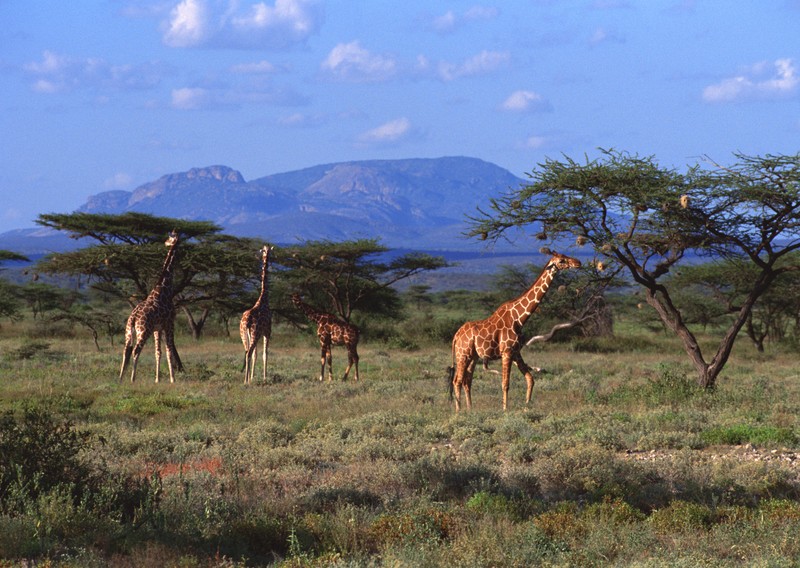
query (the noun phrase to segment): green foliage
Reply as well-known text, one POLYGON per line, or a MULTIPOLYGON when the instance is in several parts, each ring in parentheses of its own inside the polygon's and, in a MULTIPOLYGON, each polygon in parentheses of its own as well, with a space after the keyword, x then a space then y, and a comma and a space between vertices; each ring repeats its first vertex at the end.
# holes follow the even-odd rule
POLYGON ((751 444, 759 446, 771 446, 776 445, 795 448, 800 440, 792 428, 783 428, 765 425, 737 424, 729 426, 721 426, 702 431, 699 436, 707 444, 719 444, 734 445, 751 444))
POLYGON ((46 409, 31 406, 25 408, 20 417, 9 411, 0 416, 0 503, 4 512, 19 510, 27 502, 60 486, 72 488, 72 498, 78 501, 90 482, 90 469, 81 454, 89 447, 89 434, 76 430, 70 421, 56 421, 46 409))
POLYGON ((12 360, 28 360, 49 353, 51 343, 39 340, 28 340, 16 349, 9 351, 6 356, 7 357, 12 360))
MULTIPOLYGON (((481 211, 473 220, 471 235, 496 240, 513 231, 536 232, 546 240, 562 241, 573 237, 579 246, 588 244, 608 268, 624 270, 637 286, 643 287, 665 327, 680 339, 697 372, 697 383, 705 388, 712 389, 728 358, 739 331, 752 319, 754 306, 783 272, 800 271, 796 252, 800 247, 800 235, 793 229, 800 219, 800 155, 754 156, 736 154, 737 164, 725 167, 714 163, 712 170, 695 166, 682 173, 659 165, 655 159, 604 149, 600 158, 580 163, 565 156, 561 161, 548 159, 530 174, 530 184, 492 199, 489 211, 481 211), (682 288, 668 279, 691 253, 709 254, 746 263, 752 270, 734 296, 739 300, 711 358, 705 356, 684 311, 697 302, 688 302, 683 308, 677 300, 682 288)), ((693 318, 702 323, 714 319, 718 313, 702 313, 693 318)))
MULTIPOLYGON (((86 338, 60 337, 58 346, 65 356, 13 360, 6 355, 21 346, 32 321, 0 329, 0 411, 6 430, 20 431, 27 403, 50 418, 39 437, 50 446, 66 448, 70 432, 82 433, 77 450, 32 468, 44 470, 73 460, 85 472, 30 494, 31 482, 12 484, 0 508, 0 555, 4 562, 76 566, 136 565, 239 566, 419 565, 424 566, 573 566, 790 564, 800 553, 797 467, 793 452, 772 439, 763 448, 707 441, 702 434, 747 423, 756 431, 796 432, 800 410, 794 355, 778 352, 762 359, 748 343, 736 348, 726 380, 707 393, 686 377, 675 342, 661 337, 654 347, 606 353, 575 352, 567 344, 546 343, 536 352, 537 362, 550 371, 538 377, 530 409, 501 412, 497 405, 498 379, 478 369, 473 386, 475 409, 456 415, 448 402, 443 373, 449 362, 449 339, 408 352, 391 348, 381 341, 366 341, 361 352, 364 377, 359 383, 317 382, 318 349, 313 339, 278 323, 270 350, 270 382, 246 388, 239 383, 239 338, 215 337, 188 344, 182 355, 195 371, 177 384, 117 383, 118 351, 98 352, 86 338)), ((521 400, 525 383, 514 376, 511 395, 521 400)), ((37 456, 15 447, 30 463, 37 456)))
POLYGON ((309 303, 349 321, 355 311, 380 316, 396 317, 400 309, 400 297, 392 285, 422 272, 434 270, 447 266, 443 258, 420 253, 409 253, 387 262, 382 262, 378 259, 390 251, 374 239, 363 239, 352 241, 337 242, 323 241, 309 241, 300 246, 288 248, 278 261, 287 269, 281 274, 282 280, 280 286, 286 289, 286 296, 298 292, 309 303))

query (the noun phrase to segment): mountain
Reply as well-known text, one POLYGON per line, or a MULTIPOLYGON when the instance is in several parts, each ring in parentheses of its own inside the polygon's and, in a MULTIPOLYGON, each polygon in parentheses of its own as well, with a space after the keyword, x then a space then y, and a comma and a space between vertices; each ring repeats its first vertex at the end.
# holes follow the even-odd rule
MULTIPOLYGON (((133 211, 169 217, 216 222, 228 234, 257 237, 280 244, 291 244, 308 240, 343 240, 375 238, 388 248, 433 251, 482 251, 484 244, 463 237, 467 224, 467 216, 488 205, 490 199, 524 182, 499 166, 475 158, 463 157, 357 161, 328 164, 247 180, 238 171, 223 165, 193 168, 185 172, 168 174, 129 191, 108 191, 89 196, 78 212, 116 214, 133 211)), ((0 248, 31 255, 68 250, 91 243, 69 239, 63 234, 47 228, 15 230, 0 234, 0 248)))
POLYGON ((489 198, 520 184, 522 180, 498 166, 475 158, 446 157, 435 159, 374 160, 326 164, 246 181, 240 173, 226 166, 211 166, 163 176, 130 192, 114 191, 92 195, 78 211, 90 213, 118 213, 134 211, 195 220, 210 220, 222 226, 227 233, 242 236, 257 236, 279 243, 294 243, 301 240, 375 238, 391 248, 464 248, 468 245, 462 235, 466 227, 466 215, 475 213, 478 206, 487 204, 489 198))

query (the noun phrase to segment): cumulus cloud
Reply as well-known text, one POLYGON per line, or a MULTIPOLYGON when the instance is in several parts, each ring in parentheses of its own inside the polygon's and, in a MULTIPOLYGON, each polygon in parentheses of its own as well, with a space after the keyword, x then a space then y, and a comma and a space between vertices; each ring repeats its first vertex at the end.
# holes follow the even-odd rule
POLYGON ((549 102, 540 94, 532 91, 522 90, 517 90, 510 95, 501 105, 502 110, 513 112, 531 112, 549 110, 552 108, 549 102))
POLYGON ((171 103, 174 108, 181 110, 196 110, 208 105, 211 101, 210 92, 203 88, 192 88, 186 87, 171 90, 171 103))
POLYGON ((375 128, 362 133, 358 138, 358 141, 365 144, 393 144, 408 138, 413 132, 411 123, 408 118, 402 117, 385 123, 375 128))
POLYGON ((213 46, 249 49, 283 49, 304 41, 319 30, 323 18, 322 6, 315 0, 276 0, 272 3, 264 2, 242 2, 231 0, 224 2, 213 2, 209 0, 182 0, 170 10, 169 18, 163 25, 163 41, 167 46, 182 48, 213 46))
POLYGON ((375 54, 361 46, 358 40, 347 43, 339 44, 333 48, 321 65, 321 71, 336 79, 359 82, 376 82, 385 80, 395 76, 398 70, 398 63, 393 57, 385 55, 375 54))
POLYGON ((278 67, 266 60, 261 60, 263 61, 248 63, 243 63, 234 65, 230 68, 231 72, 237 74, 251 74, 255 75, 262 74, 271 74, 279 71, 278 67))
POLYGON ((800 82, 793 60, 786 58, 777 60, 772 63, 762 62, 745 69, 741 74, 723 80, 718 83, 705 87, 702 93, 703 101, 714 103, 734 102, 745 100, 778 98, 792 95, 797 93, 800 82))
POLYGON ((489 51, 485 50, 459 63, 443 62, 438 63, 437 71, 438 77, 444 81, 451 81, 459 78, 486 74, 494 71, 508 64, 510 60, 510 54, 506 52, 489 51))
POLYGON ((213 83, 177 88, 171 91, 170 106, 175 109, 184 111, 199 110, 210 110, 231 107, 240 107, 248 105, 263 105, 294 106, 308 104, 307 98, 291 89, 275 85, 268 81, 252 81, 240 84, 213 83))
POLYGON ((319 114, 311 114, 301 113, 293 113, 280 117, 277 121, 279 125, 294 128, 308 128, 318 126, 327 122, 327 118, 323 115, 319 114))
POLYGON ((450 9, 446 13, 432 18, 429 25, 436 32, 442 34, 452 33, 466 23, 473 21, 486 20, 490 20, 496 18, 499 14, 499 9, 494 7, 474 6, 461 13, 457 13, 450 9))
POLYGON ((89 88, 97 90, 135 90, 148 89, 157 86, 167 71, 163 65, 150 63, 135 65, 115 65, 99 58, 76 58, 50 51, 44 51, 41 61, 30 62, 22 66, 23 72, 30 78, 33 90, 43 93, 53 93, 66 92, 83 88, 89 88))

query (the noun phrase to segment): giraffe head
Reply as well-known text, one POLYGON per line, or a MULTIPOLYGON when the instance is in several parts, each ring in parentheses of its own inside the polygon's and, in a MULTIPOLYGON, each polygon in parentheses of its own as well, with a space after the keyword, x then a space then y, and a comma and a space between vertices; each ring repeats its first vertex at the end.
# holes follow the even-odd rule
POLYGON ((165 244, 167 247, 171 247, 176 246, 179 240, 179 236, 176 230, 174 228, 170 233, 166 241, 165 240, 165 244))
POLYGON ((298 293, 293 293, 291 296, 291 300, 294 305, 299 307, 300 306, 302 302, 301 297, 298 293))
POLYGON ((553 255, 547 265, 548 268, 553 268, 557 271, 572 268, 577 268, 581 267, 581 262, 578 260, 556 252, 552 252, 553 255))
POLYGON ((274 246, 268 245, 264 245, 261 250, 261 254, 262 262, 267 262, 271 251, 274 250, 274 246))

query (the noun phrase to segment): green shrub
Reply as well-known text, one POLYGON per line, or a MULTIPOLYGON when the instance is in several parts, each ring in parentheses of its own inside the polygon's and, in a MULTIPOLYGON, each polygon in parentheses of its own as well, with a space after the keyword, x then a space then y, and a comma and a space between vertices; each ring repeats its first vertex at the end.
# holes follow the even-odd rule
POLYGON ((791 447, 798 445, 798 437, 791 428, 781 428, 773 426, 761 426, 746 424, 738 424, 730 426, 721 426, 702 431, 699 437, 707 444, 741 445, 749 443, 755 445, 781 445, 791 447))
POLYGON ((50 343, 44 341, 34 340, 26 340, 21 346, 16 349, 9 351, 6 356, 11 360, 27 360, 47 354, 50 347, 50 343))
POLYGON ((9 411, 0 417, 0 510, 7 512, 24 509, 28 500, 36 500, 39 496, 61 485, 70 485, 73 489, 73 498, 77 502, 89 486, 96 481, 82 453, 89 448, 90 434, 76 430, 69 420, 57 420, 46 410, 37 407, 27 406, 19 417, 9 411))
POLYGON ((707 529, 712 525, 713 513, 709 507, 695 503, 678 500, 671 503, 668 507, 654 511, 649 517, 649 521, 656 530, 663 533, 684 532, 693 532, 699 529, 707 529))

